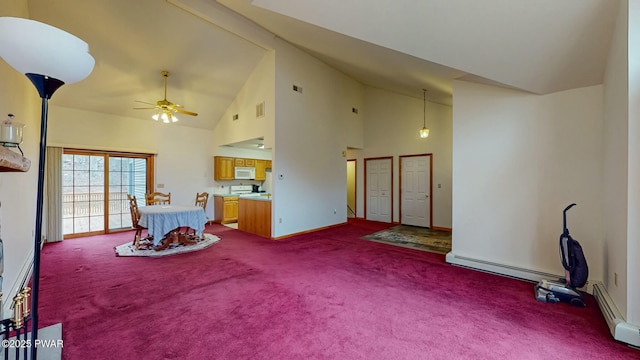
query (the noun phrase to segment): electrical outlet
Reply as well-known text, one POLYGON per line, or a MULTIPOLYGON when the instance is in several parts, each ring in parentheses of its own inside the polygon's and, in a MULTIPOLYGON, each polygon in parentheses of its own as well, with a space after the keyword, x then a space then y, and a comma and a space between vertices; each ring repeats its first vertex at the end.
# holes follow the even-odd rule
POLYGON ((159 188, 164 188, 164 184, 162 183, 158 183, 157 186, 157 188, 161 189, 159 188))
POLYGON ((279 218, 279 223, 282 223, 282 218, 279 218))
POLYGON ((337 209, 333 209, 333 214, 337 214, 337 209))

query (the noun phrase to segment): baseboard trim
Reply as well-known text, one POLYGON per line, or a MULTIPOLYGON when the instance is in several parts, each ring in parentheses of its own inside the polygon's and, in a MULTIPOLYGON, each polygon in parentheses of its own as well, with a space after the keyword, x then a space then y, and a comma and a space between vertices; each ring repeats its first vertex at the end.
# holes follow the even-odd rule
POLYGON ((452 228, 444 227, 435 226, 431 227, 431 229, 436 230, 443 231, 447 231, 451 232, 452 230, 452 228))
MULTIPOLYGON (((513 278, 528 280, 534 282, 545 280, 564 278, 564 275, 553 274, 514 266, 508 265, 457 255, 450 251, 446 256, 446 262, 451 264, 476 270, 513 278)), ((593 288, 589 281, 586 286, 579 289, 579 290, 592 294, 593 288)))
POLYGON ((597 302, 610 330, 610 332, 615 340, 631 345, 635 347, 640 347, 640 326, 628 323, 627 323, 608 293, 605 286, 602 282, 594 282, 593 289, 594 287, 593 295, 597 302))
POLYGON ((322 230, 336 227, 341 226, 347 224, 347 222, 342 222, 344 223, 340 223, 322 227, 320 227, 295 233, 280 236, 276 237, 271 237, 271 240, 279 240, 295 236, 314 232, 322 230))
POLYGON ((8 294, 4 294, 3 299, 2 310, 2 320, 13 316, 13 299, 24 287, 28 282, 31 276, 32 270, 34 253, 33 248, 30 251, 28 256, 22 266, 19 273, 10 290, 8 294))

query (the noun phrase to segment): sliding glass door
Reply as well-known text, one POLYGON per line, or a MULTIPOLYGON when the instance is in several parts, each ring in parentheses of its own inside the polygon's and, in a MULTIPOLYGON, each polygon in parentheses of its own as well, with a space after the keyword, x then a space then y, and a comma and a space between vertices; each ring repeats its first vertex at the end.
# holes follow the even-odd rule
POLYGON ((153 161, 152 155, 69 150, 65 150, 63 157, 63 231, 66 238, 108 233, 121 230, 127 230, 131 228, 131 217, 129 209, 127 194, 133 195, 140 199, 144 199, 144 195, 153 181, 152 177, 153 161))

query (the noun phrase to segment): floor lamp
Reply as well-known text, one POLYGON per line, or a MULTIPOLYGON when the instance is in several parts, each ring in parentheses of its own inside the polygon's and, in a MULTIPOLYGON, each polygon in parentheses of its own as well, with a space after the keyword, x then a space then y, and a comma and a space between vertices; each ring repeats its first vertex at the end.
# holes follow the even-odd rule
POLYGON ((35 343, 38 333, 38 301, 40 262, 42 239, 42 221, 43 195, 45 172, 45 159, 47 132, 48 101, 57 89, 64 84, 74 83, 84 79, 91 73, 95 63, 93 58, 89 53, 88 44, 80 39, 64 31, 46 24, 29 19, 10 17, 0 17, 0 56, 11 66, 28 77, 36 88, 42 100, 38 175, 34 248, 34 255, 32 267, 31 340, 31 359, 37 359, 37 350, 35 343))

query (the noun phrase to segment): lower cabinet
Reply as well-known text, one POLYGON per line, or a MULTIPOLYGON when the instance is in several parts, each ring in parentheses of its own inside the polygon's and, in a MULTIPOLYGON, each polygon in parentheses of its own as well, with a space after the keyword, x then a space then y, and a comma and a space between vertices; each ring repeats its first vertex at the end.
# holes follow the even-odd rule
POLYGON ((214 196, 214 221, 220 223, 227 223, 236 222, 238 219, 238 196, 214 196))
POLYGON ((253 200, 249 198, 240 198, 240 210, 238 220, 238 230, 249 232, 266 238, 271 238, 271 201, 259 200, 253 200))

